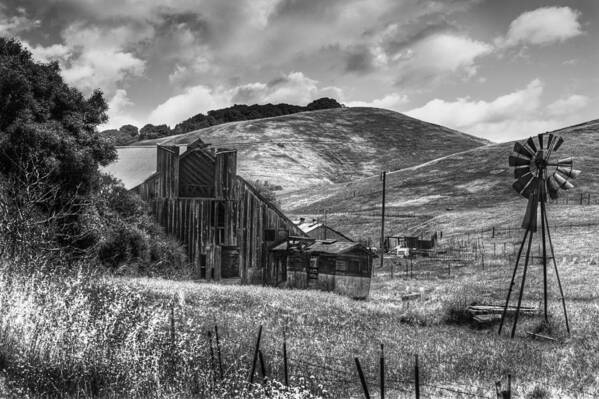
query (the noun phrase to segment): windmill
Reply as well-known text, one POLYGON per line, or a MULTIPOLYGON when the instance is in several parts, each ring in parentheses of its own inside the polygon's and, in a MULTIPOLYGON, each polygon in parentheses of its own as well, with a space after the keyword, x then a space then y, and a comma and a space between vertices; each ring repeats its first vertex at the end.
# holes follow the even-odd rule
POLYGON ((542 243, 543 288, 544 298, 544 320, 548 323, 547 302, 547 265, 549 258, 552 261, 560 292, 567 332, 570 333, 566 307, 549 228, 546 207, 547 198, 556 199, 560 189, 568 190, 574 187, 570 180, 575 179, 581 172, 573 168, 573 161, 571 157, 552 161, 551 156, 560 148, 564 141, 562 137, 551 134, 538 134, 538 145, 532 136, 523 144, 516 142, 513 149, 514 153, 509 157, 509 166, 514 167, 514 176, 516 180, 512 186, 519 194, 528 199, 528 204, 522 224, 525 233, 519 249, 499 328, 500 335, 503 326, 522 253, 526 242, 528 241, 514 322, 510 338, 514 337, 519 316, 528 267, 533 236, 537 231, 537 213, 540 204, 541 237, 542 243), (547 242, 551 252, 551 257, 547 253, 547 242))

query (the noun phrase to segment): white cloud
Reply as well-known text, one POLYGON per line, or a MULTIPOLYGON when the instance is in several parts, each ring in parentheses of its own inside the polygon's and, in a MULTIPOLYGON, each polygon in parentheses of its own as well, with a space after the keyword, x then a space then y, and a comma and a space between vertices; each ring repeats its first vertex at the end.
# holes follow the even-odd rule
POLYGON ((69 58, 71 54, 71 49, 61 44, 56 44, 45 47, 41 45, 31 46, 27 42, 23 42, 23 44, 32 54, 34 58, 42 62, 46 62, 55 61, 65 60, 69 58))
POLYGON ((535 79, 524 88, 505 95, 500 96, 491 101, 475 100, 468 98, 459 98, 454 101, 448 101, 440 99, 431 100, 422 107, 405 112, 410 116, 430 122, 439 124, 487 138, 496 141, 504 141, 529 135, 551 128, 556 128, 560 126, 560 122, 545 118, 539 113, 544 85, 540 80, 535 79))
POLYGON ((578 20, 581 14, 580 12, 569 7, 544 7, 531 11, 525 12, 512 21, 506 36, 497 38, 495 42, 498 47, 511 47, 520 44, 525 44, 544 45, 563 41, 582 34, 581 26, 578 20))
POLYGON ((454 101, 447 101, 440 99, 431 100, 421 108, 411 110, 407 114, 416 118, 460 129, 469 129, 478 124, 498 121, 512 118, 516 119, 539 108, 543 85, 538 79, 534 79, 526 88, 498 97, 491 101, 473 100, 469 98, 459 98, 454 101))
POLYGON ((547 106, 547 111, 552 115, 558 116, 567 115, 577 111, 585 107, 589 104, 590 99, 586 96, 577 94, 573 94, 567 97, 559 99, 552 103, 547 106))
POLYGON ((452 73, 461 73, 468 77, 475 75, 477 70, 476 59, 492 52, 493 48, 490 44, 472 39, 468 37, 449 33, 442 33, 429 36, 417 42, 412 46, 402 50, 391 57, 389 62, 390 66, 397 65, 400 76, 400 83, 412 82, 420 84, 431 79, 440 79, 452 73))
POLYGON ((145 61, 135 55, 133 51, 128 49, 131 43, 136 43, 143 39, 152 35, 152 31, 145 29, 137 29, 130 26, 121 26, 112 28, 93 26, 84 26, 80 24, 73 24, 63 32, 64 44, 54 49, 62 51, 64 55, 61 63, 63 76, 66 82, 87 93, 96 88, 100 88, 109 95, 115 93, 119 83, 130 76, 141 76, 145 69, 145 61))
POLYGON ((390 93, 381 98, 370 101, 353 101, 345 102, 346 105, 352 107, 371 107, 387 109, 399 111, 409 102, 408 95, 401 95, 397 93, 390 93))
POLYGON ((209 110, 230 106, 230 102, 231 96, 229 92, 219 89, 213 90, 208 87, 201 85, 187 88, 183 93, 170 98, 162 103, 151 112, 148 118, 148 123, 161 124, 165 123, 172 127, 178 123, 198 113, 205 113, 209 110))
POLYGON ((130 124, 141 127, 142 125, 137 119, 128 112, 129 110, 134 104, 128 96, 126 90, 122 89, 117 89, 113 97, 108 102, 108 112, 107 112, 109 119, 107 123, 99 127, 100 130, 111 129, 118 129, 121 125, 130 124))

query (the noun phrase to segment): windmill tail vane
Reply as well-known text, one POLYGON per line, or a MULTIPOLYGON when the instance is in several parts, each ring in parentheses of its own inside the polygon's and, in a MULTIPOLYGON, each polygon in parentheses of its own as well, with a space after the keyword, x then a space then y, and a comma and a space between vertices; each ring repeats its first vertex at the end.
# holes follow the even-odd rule
POLYGON ((562 137, 551 134, 538 134, 537 140, 532 136, 523 144, 518 142, 514 144, 513 153, 509 158, 509 166, 513 167, 515 180, 512 186, 516 192, 529 200, 522 227, 536 232, 537 214, 538 203, 547 203, 547 197, 557 200, 559 189, 568 190, 574 187, 571 181, 577 177, 581 172, 573 168, 573 161, 571 157, 559 159, 552 161, 551 157, 562 145, 564 141, 562 137))

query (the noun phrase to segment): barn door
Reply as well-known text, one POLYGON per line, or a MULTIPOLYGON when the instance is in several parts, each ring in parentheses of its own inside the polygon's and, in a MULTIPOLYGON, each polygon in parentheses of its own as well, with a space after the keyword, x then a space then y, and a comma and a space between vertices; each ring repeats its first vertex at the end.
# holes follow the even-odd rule
POLYGON ((222 278, 235 278, 240 276, 239 269, 239 248, 235 246, 223 246, 221 254, 221 272, 222 278))

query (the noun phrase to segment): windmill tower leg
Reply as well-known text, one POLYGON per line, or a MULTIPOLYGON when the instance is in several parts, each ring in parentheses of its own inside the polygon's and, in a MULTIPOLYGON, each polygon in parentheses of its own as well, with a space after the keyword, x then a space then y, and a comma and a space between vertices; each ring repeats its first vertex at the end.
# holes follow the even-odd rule
POLYGON ((504 322, 507 312, 511 295, 513 288, 516 275, 519 263, 522 253, 525 244, 530 230, 526 229, 525 233, 520 246, 517 257, 509 288, 503 312, 498 332, 500 336, 504 322))
POLYGON ((546 211, 545 202, 541 200, 541 221, 542 243, 542 251, 543 273, 543 282, 544 304, 544 315, 545 323, 548 323, 548 302, 547 279, 547 262, 546 239, 546 211))
POLYGON ((527 268, 529 263, 531 246, 532 242, 533 235, 533 231, 531 229, 530 233, 529 238, 525 260, 523 272, 519 295, 518 302, 511 334, 511 338, 514 338, 517 324, 519 316, 525 283, 527 271, 527 268))
POLYGON ((547 227, 547 236, 550 247, 552 260, 553 258, 554 269, 558 283, 558 285, 560 292, 561 300, 563 308, 565 321, 568 334, 570 334, 570 330, 567 312, 561 281, 559 275, 552 242, 550 232, 547 215, 545 212, 542 216, 545 218, 545 222, 547 227))

